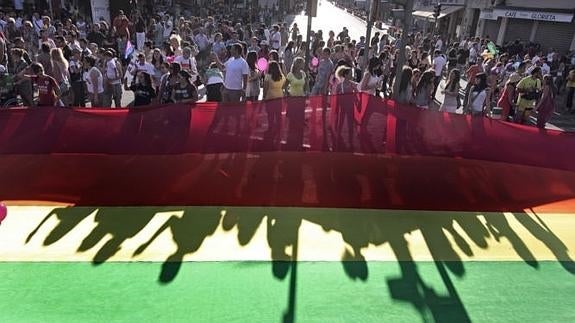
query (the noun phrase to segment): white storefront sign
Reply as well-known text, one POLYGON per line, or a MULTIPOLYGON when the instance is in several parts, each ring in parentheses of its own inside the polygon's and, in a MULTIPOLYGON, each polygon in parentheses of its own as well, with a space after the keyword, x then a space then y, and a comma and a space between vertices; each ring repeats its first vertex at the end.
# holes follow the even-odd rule
POLYGON ((573 14, 565 13, 542 12, 538 11, 529 11, 506 9, 495 9, 491 11, 485 10, 480 13, 480 18, 488 20, 496 20, 500 17, 504 18, 521 19, 544 21, 557 22, 565 22, 570 23, 573 19, 573 14))
POLYGON ((109 23, 110 21, 110 15, 109 0, 90 0, 91 2, 91 6, 93 22, 98 22, 102 18, 109 23))
POLYGON ((485 10, 480 12, 480 19, 491 20, 497 20, 498 18, 498 17, 493 11, 489 11, 485 10))

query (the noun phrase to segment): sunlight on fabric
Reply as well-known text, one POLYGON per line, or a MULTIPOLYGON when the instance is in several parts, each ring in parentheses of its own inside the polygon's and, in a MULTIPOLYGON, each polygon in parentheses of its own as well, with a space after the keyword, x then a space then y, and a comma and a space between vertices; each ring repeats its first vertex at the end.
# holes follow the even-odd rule
POLYGON ((5 261, 82 261, 100 263, 107 261, 164 261, 168 259, 187 261, 261 261, 278 260, 327 261, 356 260, 381 261, 413 259, 418 260, 525 260, 569 260, 574 258, 575 240, 572 231, 575 220, 572 214, 545 214, 530 212, 516 213, 481 213, 297 208, 219 208, 215 207, 165 208, 91 208, 77 207, 69 208, 10 206, 8 218, 0 226, 0 260, 5 261), (293 255, 295 243, 299 254, 293 255))

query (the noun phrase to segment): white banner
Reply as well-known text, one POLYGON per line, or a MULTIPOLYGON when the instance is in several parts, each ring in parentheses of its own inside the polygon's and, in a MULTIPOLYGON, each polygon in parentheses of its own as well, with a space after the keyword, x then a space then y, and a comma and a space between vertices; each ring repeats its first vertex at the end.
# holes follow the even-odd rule
POLYGON ((101 20, 102 18, 109 23, 110 23, 111 20, 110 15, 109 0, 90 0, 91 2, 91 6, 92 16, 93 22, 97 22, 101 20))
POLYGON ((491 11, 485 10, 481 11, 480 15, 480 19, 495 20, 500 17, 505 18, 534 20, 556 22, 563 22, 570 23, 573 19, 573 14, 569 13, 539 12, 541 11, 530 11, 510 9, 495 9, 491 11))

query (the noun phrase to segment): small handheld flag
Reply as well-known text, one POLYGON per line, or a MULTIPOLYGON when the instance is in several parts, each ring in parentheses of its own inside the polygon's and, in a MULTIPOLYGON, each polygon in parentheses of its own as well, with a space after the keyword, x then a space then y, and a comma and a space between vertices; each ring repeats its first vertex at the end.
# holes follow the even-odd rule
POLYGON ((134 53, 135 49, 131 42, 131 41, 128 40, 124 54, 124 59, 127 59, 134 53))

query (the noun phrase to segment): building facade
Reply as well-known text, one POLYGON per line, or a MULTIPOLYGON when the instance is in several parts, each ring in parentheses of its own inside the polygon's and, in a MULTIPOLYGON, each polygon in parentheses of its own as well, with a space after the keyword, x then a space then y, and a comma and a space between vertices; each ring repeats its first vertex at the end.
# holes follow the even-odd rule
POLYGON ((476 36, 488 36, 500 46, 518 39, 523 42, 530 42, 539 43, 544 51, 552 48, 564 53, 575 49, 575 24, 573 20, 575 11, 575 0, 508 0, 504 1, 498 0, 490 1, 476 1, 477 6, 473 7, 474 14, 479 16, 476 36))

